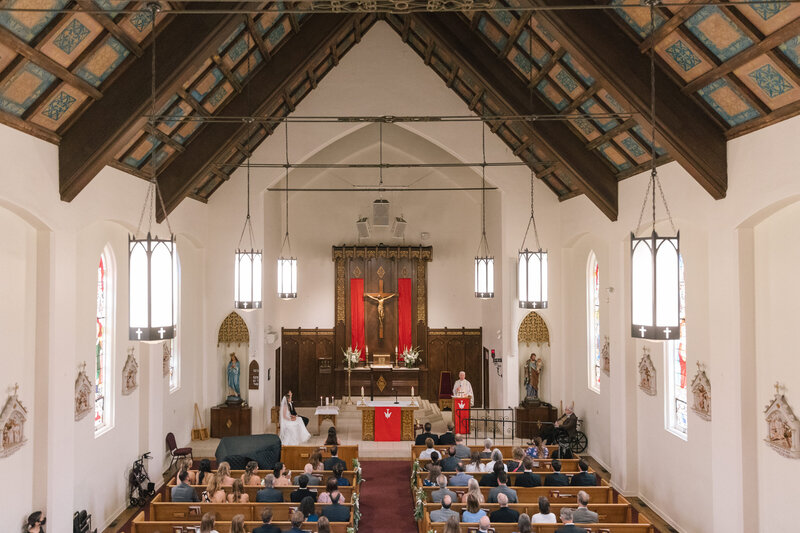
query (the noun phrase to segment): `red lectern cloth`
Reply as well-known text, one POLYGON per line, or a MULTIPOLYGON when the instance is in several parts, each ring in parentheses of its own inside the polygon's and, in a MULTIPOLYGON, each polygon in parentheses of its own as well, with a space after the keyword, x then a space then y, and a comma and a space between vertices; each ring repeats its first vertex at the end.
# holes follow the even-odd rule
POLYGON ((375 434, 375 441, 401 441, 401 407, 375 407, 375 420, 374 424, 375 434))
POLYGON ((464 434, 468 434, 470 431, 469 416, 470 418, 470 402, 469 398, 454 398, 454 417, 455 433, 464 434))

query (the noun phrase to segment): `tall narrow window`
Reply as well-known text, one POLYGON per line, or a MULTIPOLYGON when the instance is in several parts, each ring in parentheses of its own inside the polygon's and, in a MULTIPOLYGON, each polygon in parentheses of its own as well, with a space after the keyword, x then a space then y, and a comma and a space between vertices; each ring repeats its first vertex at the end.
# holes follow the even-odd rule
POLYGON ((587 271, 587 338, 588 370, 589 378, 588 385, 590 389, 596 392, 600 393, 600 354, 601 350, 600 339, 600 280, 599 265, 594 252, 590 252, 587 271))
POLYGON ((686 363, 686 333, 684 263, 682 257, 679 257, 679 290, 680 334, 679 339, 666 342, 667 372, 667 428, 674 433, 684 438, 687 436, 688 425, 687 416, 687 386, 686 363))
POLYGON ((111 413, 112 393, 110 381, 112 370, 112 356, 111 335, 112 327, 110 314, 111 284, 113 278, 111 268, 110 255, 107 250, 101 254, 97 270, 96 318, 95 377, 95 431, 96 435, 111 427, 111 413))

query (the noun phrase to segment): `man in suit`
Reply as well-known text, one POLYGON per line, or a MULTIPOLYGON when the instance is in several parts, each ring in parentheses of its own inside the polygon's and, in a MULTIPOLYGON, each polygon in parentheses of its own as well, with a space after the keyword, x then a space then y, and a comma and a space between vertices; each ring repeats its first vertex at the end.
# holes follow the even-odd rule
POLYGON ((440 474, 437 479, 439 489, 432 492, 431 495, 431 501, 435 503, 441 502, 444 496, 448 494, 451 498, 451 501, 455 501, 457 499, 457 495, 452 491, 447 488, 447 478, 444 474, 440 474))
POLYGON ((281 533, 280 528, 270 523, 272 518, 272 510, 270 507, 266 507, 262 510, 261 515, 263 525, 253 529, 252 533, 281 533))
POLYGON ((333 470, 333 466, 336 464, 341 464, 344 470, 346 470, 347 466, 344 460, 340 459, 338 456, 338 446, 334 446, 330 448, 331 453, 331 457, 327 459, 323 462, 324 470, 328 471, 333 470))
POLYGON ((308 489, 308 477, 304 474, 299 477, 298 489, 290 493, 290 498, 291 502, 299 503, 307 496, 312 498, 316 503, 317 497, 317 492, 308 489))
POLYGON ((300 476, 305 475, 308 477, 308 486, 318 486, 322 485, 321 478, 313 475, 313 466, 308 462, 304 467, 304 472, 294 477, 293 481, 293 485, 299 486, 299 480, 300 476))
POLYGON ((478 533, 488 533, 489 530, 491 526, 491 522, 489 517, 487 516, 483 516, 479 521, 479 526, 478 533))
POLYGON ((350 508, 343 506, 340 502, 345 498, 339 497, 329 505, 323 506, 322 515, 326 517, 331 522, 348 522, 350 519, 350 508))
POLYGON ((447 422, 447 432, 439 436, 438 441, 438 445, 454 445, 455 443, 454 424, 451 422, 447 422))
POLYGON ((178 478, 179 484, 175 486, 171 489, 171 501, 176 502, 199 502, 200 500, 195 489, 186 482, 188 478, 188 470, 183 470, 179 473, 178 478))
POLYGON ((557 459, 552 461, 551 465, 554 472, 555 473, 549 474, 545 477, 545 486, 569 486, 569 478, 565 475, 561 473, 561 462, 557 459))
POLYGON ((456 456, 460 459, 469 458, 471 455, 471 449, 464 444, 464 436, 458 433, 455 437, 456 456))
POLYGON ((560 514, 561 521, 564 523, 564 526, 556 530, 555 533, 585 533, 586 530, 577 526, 573 525, 573 519, 574 509, 567 507, 562 507, 560 514))
POLYGON ((571 483, 571 486, 593 486, 597 485, 597 479, 595 474, 587 472, 588 468, 588 464, 582 459, 578 462, 578 466, 581 472, 573 476, 571 483))
POLYGON ((438 435, 431 432, 432 426, 430 422, 426 422, 424 425, 424 432, 419 435, 415 437, 415 445, 424 445, 427 438, 431 438, 436 446, 439 442, 438 435))
POLYGON ((513 523, 517 523, 519 518, 519 512, 508 507, 508 497, 503 492, 497 495, 497 502, 500 508, 490 514, 490 522, 513 523))
POLYGON ((554 444, 554 439, 556 431, 559 428, 565 431, 571 436, 577 428, 577 416, 575 415, 573 405, 568 405, 563 413, 552 426, 543 428, 541 434, 542 438, 546 440, 548 444, 554 444))
POLYGON ((431 522, 446 522, 452 515, 459 519, 459 513, 451 509, 452 500, 449 495, 445 495, 441 501, 441 508, 430 512, 430 518, 431 522))
POLYGON ((465 468, 463 464, 457 463, 456 470, 457 474, 451 477, 449 481, 449 486, 467 486, 472 476, 465 473, 465 468))
POLYGON ((506 494, 509 503, 517 503, 518 501, 517 494, 515 490, 508 488, 507 484, 508 478, 508 474, 502 469, 497 475, 498 486, 491 489, 488 498, 488 503, 497 503, 498 494, 506 494))
POLYGON ((441 461, 442 472, 452 472, 456 471, 457 465, 460 465, 460 460, 456 456, 455 445, 451 445, 447 450, 447 457, 441 461))
POLYGON ((264 488, 258 491, 256 495, 256 502, 262 503, 263 502, 283 502, 283 495, 281 491, 273 487, 275 476, 272 474, 268 474, 264 480, 264 488))
POLYGON ((598 513, 588 510, 587 506, 589 502, 589 496, 585 491, 581 490, 577 495, 578 508, 574 511, 573 520, 576 523, 598 523, 599 519, 598 513))
POLYGON ((523 473, 517 475, 515 486, 520 487, 537 487, 541 486, 541 475, 532 472, 533 462, 532 458, 526 455, 522 461, 523 469, 523 473))
POLYGON ((494 463, 493 472, 489 473, 490 472, 484 473, 479 482, 479 486, 498 487, 498 473, 503 472, 505 468, 502 462, 498 461, 494 463))
POLYGON ((302 526, 305 519, 303 513, 299 511, 295 511, 295 512, 291 514, 290 519, 292 527, 291 529, 287 530, 287 533, 303 533, 302 526))

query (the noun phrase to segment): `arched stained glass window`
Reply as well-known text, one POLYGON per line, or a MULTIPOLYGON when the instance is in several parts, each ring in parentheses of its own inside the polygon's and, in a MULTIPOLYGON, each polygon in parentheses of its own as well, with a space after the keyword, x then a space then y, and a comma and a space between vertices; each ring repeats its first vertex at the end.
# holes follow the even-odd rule
POLYGON ((679 259, 679 295, 680 339, 666 342, 667 372, 667 415, 666 419, 667 429, 679 436, 686 438, 688 430, 687 401, 686 331, 685 308, 685 294, 684 265, 682 255, 679 259))
POLYGON ((111 412, 113 399, 111 384, 113 354, 111 334, 112 330, 111 305, 111 288, 113 281, 112 262, 110 256, 110 252, 107 248, 101 255, 97 268, 96 315, 95 360, 95 435, 99 434, 112 426, 111 412))
POLYGON ((601 351, 600 328, 600 277, 599 266, 595 253, 590 251, 587 272, 587 341, 589 388, 596 392, 600 393, 600 355, 601 351))

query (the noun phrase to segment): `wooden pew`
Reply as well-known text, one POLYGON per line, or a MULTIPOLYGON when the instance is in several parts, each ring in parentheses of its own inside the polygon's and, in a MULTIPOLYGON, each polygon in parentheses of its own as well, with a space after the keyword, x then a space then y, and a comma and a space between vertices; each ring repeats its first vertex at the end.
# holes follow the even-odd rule
MULTIPOLYGON (((298 486, 286 486, 284 487, 274 487, 283 493, 285 503, 290 501, 290 493, 298 489, 298 486)), ((354 489, 352 486, 341 486, 338 490, 345 498, 346 503, 353 500, 351 500, 354 489)), ((261 488, 256 486, 246 486, 244 492, 248 494, 251 502, 255 502, 256 494, 261 488)), ((197 492, 198 496, 202 494, 206 487, 204 484, 203 486, 191 485, 197 492)), ((168 489, 165 493, 165 501, 170 501, 171 497, 171 487, 168 487, 168 489)), ((232 492, 232 486, 225 486, 221 488, 228 494, 232 492)), ((325 490, 319 490, 320 494, 325 490)))
MULTIPOLYGON (((611 523, 605 523, 603 524, 579 524, 579 526, 589 533, 654 533, 654 529, 652 525, 648 523, 623 523, 619 524, 611 523)), ((491 527, 495 533, 515 533, 518 529, 517 523, 492 523, 491 527)), ((564 526, 559 522, 558 524, 532 524, 532 531, 535 533, 553 533, 559 528, 564 526)), ((462 532, 467 533, 478 530, 479 523, 462 523, 458 524, 462 532)), ((444 531, 445 522, 434 522, 429 524, 429 528, 438 531, 444 531)), ((220 528, 220 533, 224 532, 220 528)))
MULTIPOLYGON (((633 507, 626 503, 598 504, 589 503, 588 507, 590 510, 598 513, 600 523, 636 523, 633 507)), ((538 503, 522 503, 520 504, 509 504, 508 507, 519 512, 521 514, 526 512, 530 517, 539 512, 538 503)), ((559 518, 560 509, 564 507, 576 508, 574 504, 552 504, 550 510, 559 518)), ((479 506, 489 514, 493 511, 499 509, 499 504, 492 504, 484 503, 479 506)), ((428 503, 424 505, 427 518, 430 512, 441 508, 441 505, 437 503, 428 503)), ((451 505, 451 510, 461 513, 466 509, 466 504, 455 503, 451 505)))
MULTIPOLYGON (((518 488, 515 486, 517 477, 523 473, 510 472, 508 473, 509 479, 508 486, 511 488, 518 488)), ((430 474, 427 472, 417 472, 417 486, 423 486, 422 480, 427 479, 430 474)), ((475 478, 479 482, 486 473, 466 473, 475 478)), ((544 472, 536 472, 535 474, 540 476, 542 485, 544 485, 545 479, 548 474, 544 472)), ((607 483, 598 476, 596 476, 598 487, 607 483)), ((571 479, 577 472, 566 472, 562 471, 562 473, 571 479)), ((448 478, 455 473, 446 473, 448 478)), ((448 483, 448 488, 454 489, 458 487, 451 487, 448 483)))
MULTIPOLYGON (((543 472, 552 473, 552 459, 537 459, 533 461, 539 465, 532 468, 533 472, 543 472)), ((562 471, 579 471, 578 463, 580 459, 565 459, 560 460, 562 467, 562 471)), ((419 459, 420 466, 424 468, 432 461, 429 459, 419 459)), ((465 459, 460 462, 465 465, 469 464, 469 459, 465 459)), ((487 464, 491 460, 485 459, 480 461, 484 464, 487 464)), ((509 462, 504 459, 504 463, 509 462)), ((592 472, 591 467, 588 471, 592 472)))
MULTIPOLYGON (((151 521, 145 520, 145 512, 140 512, 132 522, 131 533, 194 533, 199 532, 199 519, 193 523, 181 521, 151 521)), ((352 527, 352 521, 350 522, 331 522, 330 524, 332 533, 346 533, 348 527, 352 527)), ((231 522, 218 520, 215 524, 215 529, 220 533, 230 533, 231 522)), ((260 520, 258 521, 245 521, 245 530, 249 532, 263 524, 260 520)), ((291 529, 291 523, 287 521, 273 521, 271 523, 284 531, 291 529)), ((317 522, 304 522, 300 529, 315 532, 317 531, 317 522)))
MULTIPOLYGON (((520 503, 537 503, 539 496, 546 496, 552 505, 566 503, 573 504, 577 502, 577 493, 581 490, 586 491, 590 498, 590 502, 597 504, 604 503, 628 503, 623 497, 615 494, 611 486, 596 486, 594 487, 535 487, 531 488, 521 487, 510 487, 516 491, 520 503)), ((459 498, 466 492, 466 487, 447 487, 457 494, 459 498)), ((422 487, 426 495, 427 501, 431 501, 430 493, 438 489, 438 487, 422 487)), ((492 487, 481 487, 481 491, 486 501, 492 487)))
MULTIPOLYGON (((518 446, 504 445, 499 445, 492 448, 500 450, 503 456, 503 460, 507 461, 512 459, 512 450, 518 446)), ((412 458, 416 459, 422 451, 428 448, 424 445, 412 445, 411 452, 412 458)), ((449 445, 435 445, 434 449, 441 454, 446 454, 446 451, 449 447, 449 445)), ((483 451, 483 444, 482 442, 469 447, 473 451, 483 451)), ((558 445, 545 445, 551 455, 558 447, 558 445)), ((527 449, 527 446, 521 446, 523 450, 527 449)), ((490 459, 485 460, 489 461, 490 459)))
MULTIPOLYGON (((315 450, 322 450, 322 455, 323 461, 331 457, 330 450, 331 446, 283 446, 281 450, 281 461, 285 464, 287 469, 302 471, 310 456, 315 450)), ((352 468, 352 460, 358 458, 358 445, 343 445, 338 447, 338 457, 345 461, 347 470, 352 468)))
MULTIPOLYGON (((234 515, 240 514, 244 515, 246 521, 261 521, 261 514, 264 508, 272 508, 274 521, 290 521, 291 514, 299 504, 290 502, 284 503, 209 503, 163 502, 159 493, 151 502, 149 517, 150 521, 199 521, 203 514, 210 512, 215 513, 217 520, 230 521, 234 515)), ((331 504, 315 504, 316 514, 320 515, 323 508, 331 504)), ((343 504, 343 506, 350 508, 352 517, 352 504, 343 504)))
MULTIPOLYGON (((332 471, 315 471, 313 474, 321 479, 322 483, 321 487, 324 487, 327 479, 333 475, 332 471)), ((355 471, 352 470, 342 472, 342 477, 346 479, 353 485, 355 480, 355 471)), ((244 474, 244 470, 231 470, 231 477, 238 480, 244 474)), ((259 470, 257 474, 262 479, 273 471, 259 470)), ((173 486, 177 484, 177 474, 172 477, 168 483, 168 486, 173 486)), ((293 481, 294 477, 303 473, 302 469, 296 471, 292 471, 290 476, 293 481)), ((216 472, 216 470, 212 470, 212 474, 216 472)), ((207 477, 210 474, 206 474, 207 477)))

